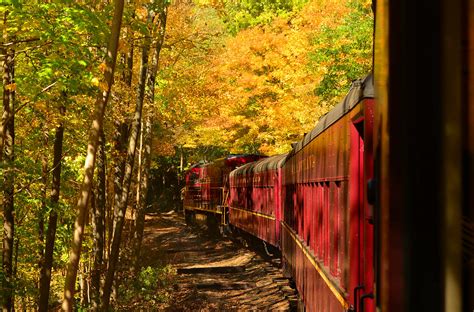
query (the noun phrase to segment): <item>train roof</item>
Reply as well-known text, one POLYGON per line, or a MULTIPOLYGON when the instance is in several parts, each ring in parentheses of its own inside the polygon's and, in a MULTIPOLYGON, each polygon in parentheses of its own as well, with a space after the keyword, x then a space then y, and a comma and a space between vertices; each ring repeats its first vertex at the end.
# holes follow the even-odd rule
POLYGON ((263 159, 254 163, 254 172, 261 172, 269 170, 277 169, 282 166, 284 158, 285 159, 287 155, 288 154, 283 154, 281 155, 277 155, 263 159))
POLYGON ((228 166, 233 167, 240 166, 244 164, 247 164, 249 161, 252 162, 262 157, 266 157, 266 156, 254 154, 229 154, 228 156, 220 158, 214 160, 204 164, 203 167, 221 167, 228 166))
POLYGON ((188 170, 190 170, 194 168, 199 168, 204 166, 207 162, 202 160, 192 165, 188 170))
POLYGON ((290 154, 295 154, 320 134, 355 107, 358 103, 367 98, 373 98, 374 96, 373 76, 370 74, 363 79, 359 79, 353 82, 349 91, 342 101, 326 114, 320 118, 316 126, 312 131, 305 135, 304 139, 298 142, 290 154))
POLYGON ((269 170, 277 169, 281 167, 288 154, 278 155, 272 156, 258 160, 254 162, 246 164, 234 170, 230 174, 231 176, 236 175, 246 175, 244 174, 263 172, 269 170))

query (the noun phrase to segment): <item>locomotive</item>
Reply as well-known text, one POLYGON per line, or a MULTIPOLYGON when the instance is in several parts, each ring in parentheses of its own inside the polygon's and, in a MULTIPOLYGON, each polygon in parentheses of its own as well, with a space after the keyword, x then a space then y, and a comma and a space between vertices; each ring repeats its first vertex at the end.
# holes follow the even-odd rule
MULTIPOLYGON (((373 175, 372 137, 374 101, 373 81, 371 74, 363 79, 355 81, 346 97, 327 114, 320 119, 315 128, 293 147, 290 153, 265 158, 237 167, 236 163, 243 164, 256 155, 239 155, 231 166, 223 158, 199 168, 200 184, 196 195, 191 192, 196 185, 186 185, 185 200, 185 215, 206 214, 208 223, 226 224, 252 235, 280 250, 285 271, 294 281, 307 311, 345 311, 364 307, 366 311, 374 311, 373 290, 374 279, 373 264, 373 223, 372 208, 366 197, 366 185, 373 175)), ((193 174, 194 167, 188 174, 193 174)))
POLYGON ((228 177, 230 172, 239 166, 248 163, 253 162, 263 157, 259 155, 245 154, 235 154, 209 162, 201 162, 194 165, 185 173, 185 185, 183 197, 183 208, 186 221, 191 224, 195 219, 196 214, 205 215, 209 226, 213 228, 217 225, 222 224, 227 224, 227 219, 228 213, 226 210, 228 195, 225 189, 228 184, 228 177))

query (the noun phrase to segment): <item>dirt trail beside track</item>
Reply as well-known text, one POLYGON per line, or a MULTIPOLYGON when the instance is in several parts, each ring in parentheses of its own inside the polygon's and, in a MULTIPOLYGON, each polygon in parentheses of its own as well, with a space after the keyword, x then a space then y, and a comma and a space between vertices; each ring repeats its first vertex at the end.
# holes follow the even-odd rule
POLYGON ((258 252, 245 248, 243 245, 222 237, 212 237, 201 228, 187 227, 181 214, 172 212, 147 216, 143 250, 143 266, 154 266, 170 264, 177 270, 176 283, 172 291, 171 299, 168 303, 156 308, 161 311, 287 311, 292 310, 296 299, 295 292, 290 286, 289 280, 283 277, 279 264, 279 259, 269 259, 258 252))

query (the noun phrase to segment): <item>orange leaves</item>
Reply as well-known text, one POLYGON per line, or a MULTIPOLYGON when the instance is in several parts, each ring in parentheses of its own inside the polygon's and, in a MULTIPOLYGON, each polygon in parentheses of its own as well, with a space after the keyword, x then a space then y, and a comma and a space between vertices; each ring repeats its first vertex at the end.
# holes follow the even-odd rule
POLYGON ((142 20, 146 20, 148 14, 148 10, 144 7, 143 6, 138 8, 135 11, 135 13, 138 19, 142 20))
POLYGON ((235 129, 235 136, 229 139, 229 144, 233 144, 234 149, 241 149, 248 145, 257 144, 262 152, 269 153, 282 152, 288 150, 289 144, 298 134, 308 130, 313 126, 316 107, 308 104, 317 102, 312 90, 316 81, 307 69, 307 54, 310 48, 309 36, 307 31, 296 31, 286 19, 276 19, 271 25, 251 28, 238 33, 235 38, 229 38, 226 43, 226 50, 214 60, 212 73, 213 85, 218 84, 219 99, 227 109, 227 127, 235 129), (301 116, 314 116, 311 118, 305 118, 301 116))
POLYGON ((239 153, 256 147, 266 154, 280 153, 288 150, 291 143, 313 127, 320 116, 327 111, 327 107, 320 107, 314 90, 323 77, 327 64, 318 64, 317 70, 309 67, 309 53, 314 50, 314 39, 324 28, 340 24, 342 20, 350 11, 345 0, 312 0, 299 13, 285 18, 277 18, 269 25, 252 27, 239 32, 233 37, 224 35, 220 29, 224 28, 216 18, 216 12, 211 9, 180 2, 169 8, 169 31, 167 35, 167 49, 163 52, 162 64, 168 68, 166 72, 168 85, 161 93, 168 103, 160 113, 176 134, 175 139, 183 146, 218 145, 239 153))
POLYGON ((102 62, 98 67, 98 68, 101 73, 105 73, 105 72, 107 68, 107 64, 106 66, 105 62, 102 62))
POLYGON ((5 90, 12 91, 16 91, 17 85, 16 83, 13 83, 9 84, 5 86, 5 90))

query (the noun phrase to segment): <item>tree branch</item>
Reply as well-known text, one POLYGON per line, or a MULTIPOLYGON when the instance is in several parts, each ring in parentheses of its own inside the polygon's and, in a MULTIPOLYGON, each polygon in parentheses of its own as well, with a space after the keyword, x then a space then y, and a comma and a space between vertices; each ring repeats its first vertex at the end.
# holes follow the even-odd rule
POLYGON ((2 43, 3 47, 7 47, 13 45, 21 43, 31 42, 35 41, 39 41, 41 39, 38 37, 33 37, 31 38, 30 38, 19 40, 14 41, 6 43, 2 43))

